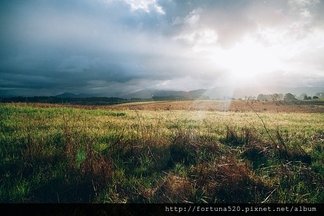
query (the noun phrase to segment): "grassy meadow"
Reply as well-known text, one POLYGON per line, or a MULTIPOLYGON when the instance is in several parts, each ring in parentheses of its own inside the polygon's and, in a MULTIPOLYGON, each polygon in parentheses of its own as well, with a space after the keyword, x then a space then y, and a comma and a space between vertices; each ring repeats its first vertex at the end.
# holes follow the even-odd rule
POLYGON ((226 112, 195 110, 136 110, 101 107, 91 109, 79 107, 53 106, 44 107, 33 104, 1 104, 0 105, 0 202, 49 202, 53 203, 70 202, 121 203, 281 203, 324 203, 324 150, 324 113, 300 112, 274 112, 230 111, 226 112))

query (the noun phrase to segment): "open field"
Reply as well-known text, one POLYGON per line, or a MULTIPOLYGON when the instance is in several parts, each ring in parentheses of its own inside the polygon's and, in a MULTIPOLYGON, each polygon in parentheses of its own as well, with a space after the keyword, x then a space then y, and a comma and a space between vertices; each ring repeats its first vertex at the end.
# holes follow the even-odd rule
POLYGON ((250 112, 254 111, 259 112, 291 112, 314 113, 324 113, 324 101, 304 101, 288 102, 280 101, 270 102, 265 102, 253 100, 254 101, 234 100, 233 101, 227 100, 219 101, 221 100, 184 100, 176 101, 150 101, 140 102, 122 103, 114 105, 88 105, 66 104, 33 103, 30 103, 31 106, 42 107, 59 107, 63 105, 67 107, 71 107, 85 109, 99 109, 122 110, 149 110, 153 111, 164 110, 178 110, 201 111, 219 111, 242 112, 250 112))
POLYGON ((143 110, 193 110, 216 111, 221 111, 244 112, 250 112, 253 110, 259 112, 311 112, 324 113, 324 101, 308 101, 286 102, 281 101, 271 102, 265 102, 253 100, 254 101, 234 100, 227 100, 222 101, 218 100, 202 100, 194 101, 189 100, 185 101, 167 101, 136 103, 127 103, 115 105, 107 106, 110 108, 116 109, 143 110))
POLYGON ((212 101, 182 101, 180 102, 157 102, 103 106, 69 106, 38 104, 0 104, 0 202, 73 202, 144 203, 179 202, 208 203, 220 202, 235 203, 324 203, 324 186, 324 113, 323 104, 281 104, 256 102, 250 105, 243 101, 236 101, 232 103, 212 101))

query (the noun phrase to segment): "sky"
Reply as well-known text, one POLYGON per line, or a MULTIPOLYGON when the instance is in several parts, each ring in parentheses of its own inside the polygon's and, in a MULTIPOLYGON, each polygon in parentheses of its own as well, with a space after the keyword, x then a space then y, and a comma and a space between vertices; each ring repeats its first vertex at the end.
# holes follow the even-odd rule
POLYGON ((27 95, 56 95, 64 92, 81 93, 108 96, 119 96, 147 89, 181 90, 208 89, 220 87, 229 88, 232 92, 236 89, 253 88, 265 92, 281 87, 315 87, 320 88, 324 86, 324 0, 163 0, 1 0, 0 5, 0 94, 27 95))

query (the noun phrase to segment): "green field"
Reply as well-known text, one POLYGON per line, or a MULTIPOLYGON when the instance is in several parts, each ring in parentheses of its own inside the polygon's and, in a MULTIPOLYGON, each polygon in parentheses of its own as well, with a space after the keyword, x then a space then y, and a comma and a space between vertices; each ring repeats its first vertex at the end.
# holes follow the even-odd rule
POLYGON ((26 104, 0 104, 0 202, 54 202, 143 203, 174 203, 178 202, 205 203, 324 203, 324 180, 324 113, 226 112, 208 111, 166 110, 130 110, 88 109, 68 107, 52 107, 44 108, 26 104))

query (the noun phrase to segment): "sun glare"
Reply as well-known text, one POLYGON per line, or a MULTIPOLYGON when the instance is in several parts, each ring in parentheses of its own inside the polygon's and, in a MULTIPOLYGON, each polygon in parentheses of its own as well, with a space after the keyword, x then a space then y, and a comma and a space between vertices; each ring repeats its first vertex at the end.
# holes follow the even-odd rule
POLYGON ((275 50, 271 47, 267 47, 255 41, 249 40, 240 42, 233 47, 223 52, 222 62, 221 63, 224 68, 227 68, 235 82, 240 82, 244 83, 253 81, 257 75, 264 73, 273 71, 279 68, 280 62, 276 54, 275 50))
POLYGON ((237 85, 243 84, 247 84, 257 82, 256 78, 260 75, 278 70, 283 67, 282 63, 280 60, 280 48, 273 46, 267 46, 261 43, 254 39, 250 38, 236 43, 235 45, 229 48, 213 47, 209 49, 209 55, 208 57, 211 61, 214 67, 220 68, 227 73, 228 77, 231 81, 237 85))

